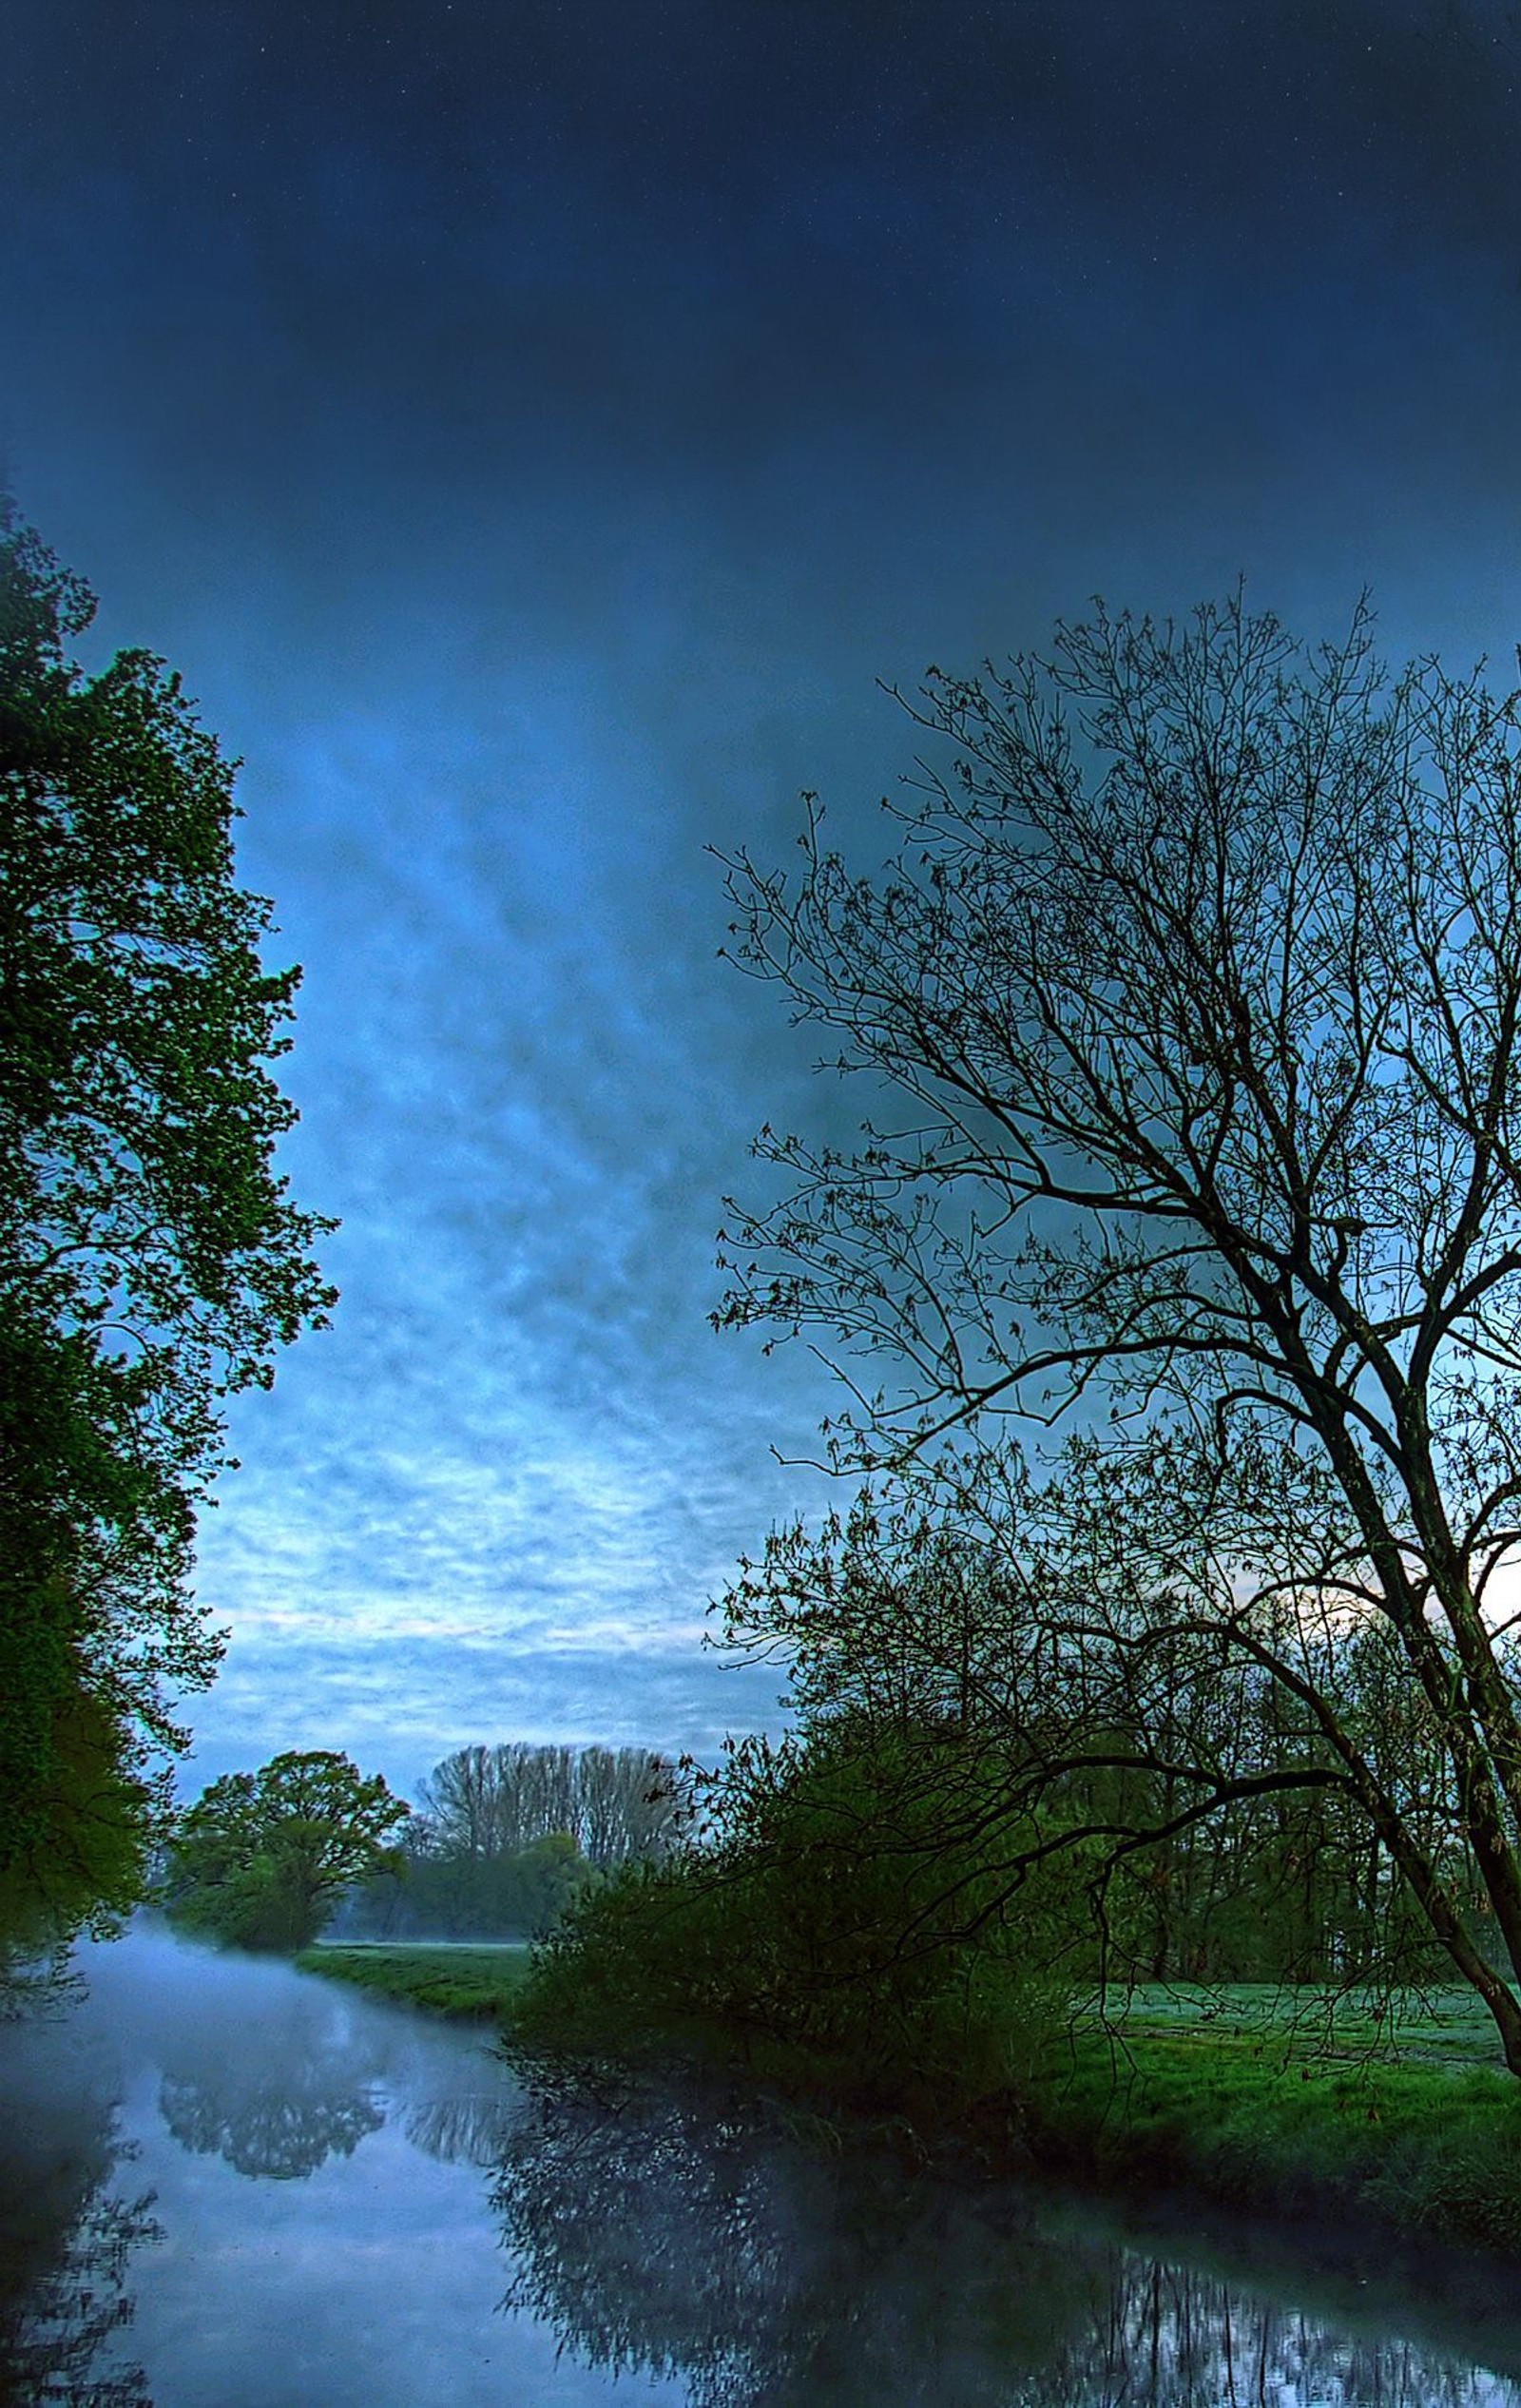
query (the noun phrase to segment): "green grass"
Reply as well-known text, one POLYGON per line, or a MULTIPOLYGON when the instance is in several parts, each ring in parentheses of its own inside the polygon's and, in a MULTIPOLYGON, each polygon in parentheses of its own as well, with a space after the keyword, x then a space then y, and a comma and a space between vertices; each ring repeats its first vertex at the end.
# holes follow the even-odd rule
POLYGON ((523 1943, 490 1945, 334 1944, 303 1950, 294 1960, 300 1970, 345 1981, 380 1995, 451 2016, 466 2018, 500 2017, 525 1977, 529 1952, 523 1943))
POLYGON ((1105 2024, 1088 2012, 1044 2071, 1030 2125, 1037 2155, 1109 2182, 1186 2185, 1234 2206, 1292 2214, 1343 2210, 1373 2214, 1406 2229, 1521 2255, 1521 2086, 1503 2071, 1492 2024, 1457 1992, 1404 2000, 1392 2017, 1378 2015, 1372 2000, 1351 2000, 1331 2021, 1309 1994, 1242 1987, 1222 1993, 1138 1990, 1105 2024))
MULTIPOLYGON (((1229 1984, 1211 1989, 1191 1985, 1146 1984, 1127 1994, 1111 1993, 1107 2005, 1108 2024, 1132 2041, 1185 2032, 1202 2039, 1242 2040, 1283 2060, 1423 2062, 1499 2070, 1503 2063, 1496 2027, 1471 1990, 1442 1989, 1402 1993, 1384 2002, 1366 1990, 1336 1994, 1268 1984, 1229 1984)), ((1091 2026, 1099 2020, 1091 2010, 1083 2020, 1091 2026)))

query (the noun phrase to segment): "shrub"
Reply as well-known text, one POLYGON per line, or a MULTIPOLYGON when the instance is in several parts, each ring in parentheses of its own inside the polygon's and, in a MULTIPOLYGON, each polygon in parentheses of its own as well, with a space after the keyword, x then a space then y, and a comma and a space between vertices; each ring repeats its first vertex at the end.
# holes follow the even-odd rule
POLYGON ((920 1751, 843 1726, 800 1749, 744 1751, 726 1778, 722 1840, 658 1866, 634 1866, 579 1903, 538 1955, 510 2018, 520 2051, 566 2049, 616 2059, 683 2052, 744 2065, 764 2077, 868 2108, 936 2115, 1019 2093, 1058 2025, 1066 2003, 1051 1965, 1051 1905, 1030 1888, 1011 1903, 1000 1898, 996 1867, 975 1835, 980 1818, 969 1816, 964 1758, 953 1798, 920 1751))

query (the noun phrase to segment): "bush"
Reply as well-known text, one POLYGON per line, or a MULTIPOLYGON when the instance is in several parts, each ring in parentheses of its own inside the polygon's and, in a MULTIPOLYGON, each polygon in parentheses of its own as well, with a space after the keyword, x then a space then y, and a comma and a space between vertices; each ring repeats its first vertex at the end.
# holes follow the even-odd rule
POLYGON ((1062 2020, 1065 1999, 1050 1965, 1050 1907, 1031 1887, 1019 1897, 1017 1920, 999 1896, 996 1873, 976 1838, 955 1839, 955 1826, 974 1833, 981 1819, 967 1813, 966 1759, 957 1761, 954 1799, 921 1751, 842 1727, 799 1749, 743 1751, 727 1778, 722 1842, 653 1867, 634 1866, 579 1903, 538 1955, 510 2018, 517 2048, 622 2058, 685 2053, 742 2066, 787 2088, 824 2093, 854 2106, 935 2118, 1020 2093, 1062 2020))

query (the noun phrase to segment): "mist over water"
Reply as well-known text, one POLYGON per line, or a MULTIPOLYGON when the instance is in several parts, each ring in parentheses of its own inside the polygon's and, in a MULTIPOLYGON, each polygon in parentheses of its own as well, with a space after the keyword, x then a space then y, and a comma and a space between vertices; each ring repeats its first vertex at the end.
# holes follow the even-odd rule
POLYGON ((392 2403, 572 2403, 631 2397, 707 2408, 846 2408, 936 2401, 950 2408, 1216 2408, 1229 2400, 1313 2408, 1521 2408, 1521 2306, 1513 2281, 1464 2280, 1461 2296, 1409 2283, 1384 2251, 1290 2245, 1210 2223, 1144 2235, 1095 2206, 954 2184, 876 2154, 828 2148, 755 2103, 689 2089, 608 2096, 523 2090, 477 2032, 385 2007, 273 1962, 210 1955, 146 1932, 86 1954, 87 1998, 53 2023, 0 2032, 0 2390, 6 2398, 110 2408, 392 2408, 392 2403))

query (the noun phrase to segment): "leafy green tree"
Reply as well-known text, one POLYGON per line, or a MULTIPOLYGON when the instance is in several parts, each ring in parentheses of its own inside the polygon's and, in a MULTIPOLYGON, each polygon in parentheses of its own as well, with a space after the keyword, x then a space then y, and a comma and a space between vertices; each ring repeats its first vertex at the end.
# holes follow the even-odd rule
POLYGON ((378 1775, 363 1777, 347 1754, 324 1750, 282 1753, 255 1773, 233 1773, 215 1781, 179 1820, 163 1891, 168 1915, 186 1931, 253 1950, 293 1953, 315 1939, 347 1888, 395 1869, 400 1858, 389 1840, 411 1812, 378 1775))
POLYGON ((271 1380, 274 1351, 326 1317, 334 1299, 310 1252, 327 1222, 298 1210, 273 1167, 274 1146, 296 1115, 265 1066, 284 1050, 298 972, 263 966, 271 906, 235 884, 233 771, 161 659, 131 649, 87 676, 68 651, 93 617, 93 599, 0 498, 0 1945, 31 1946, 131 1901, 166 1782, 163 1760, 183 1746, 173 1700, 211 1681, 221 1647, 188 1586, 196 1511, 225 1463, 221 1399, 271 1380))
POLYGON ((575 1901, 602 1878, 600 1871, 583 1853, 575 1837, 567 1832, 552 1832, 530 1843, 515 1859, 517 1897, 516 1927, 537 1937, 550 1932, 575 1901))
POLYGON ((739 955, 879 1099, 852 1146, 763 1132, 759 1150, 786 1185, 733 1220, 726 1320, 833 1346, 853 1399, 832 1433, 841 1465, 928 1482, 942 1511, 994 1548, 1020 1600, 1007 1690, 1038 1701, 1045 1781, 1058 1790, 1127 1742, 1135 1809, 1111 1843, 1118 1863, 1283 1793, 1334 1798, 1394 1874, 1453 1971, 1483 1997, 1521 2076, 1521 1664, 1506 1592, 1521 1542, 1521 699, 1420 662, 1392 679, 1377 658, 1365 607, 1341 644, 1304 646, 1236 598, 1176 627, 1107 613, 1058 629, 1051 655, 965 680, 933 671, 914 716, 931 743, 885 873, 862 878, 826 847, 812 805, 799 877, 730 861, 739 955), (1259 1763, 1207 1701, 1276 1692, 1276 1752, 1259 1763), (1411 1741, 1393 1762, 1365 1703, 1373 1661, 1411 1741), (1476 1890, 1510 1977, 1496 1971, 1470 1907, 1476 1890))
MULTIPOLYGON (((1437 1942, 1336 1777, 1336 1762, 1257 1666, 1183 1645, 1123 1644, 1136 1634, 1096 1604, 1044 1592, 1005 1551, 934 1513, 934 1483, 902 1476, 889 1504, 867 1493, 818 1530, 780 1528, 728 1591, 723 1636, 732 1647, 768 1661, 786 1658, 797 1743, 810 1751, 852 1730, 891 1752, 898 1796, 931 1800, 910 1871, 947 1946, 984 1928, 990 1888, 959 1884, 968 1858, 1003 1868, 992 1890, 999 1917, 1074 1976, 1361 1982, 1432 1977, 1441 1964, 1437 1942), (1050 1911, 1053 1873, 1063 1903, 1050 1911)), ((1414 1828, 1441 1820, 1441 1760, 1374 1633, 1348 1628, 1319 1665, 1321 1686, 1414 1828)), ((864 1831, 843 1823, 834 1840, 846 1878, 865 1841, 889 1839, 889 1825, 874 1817, 864 1831)), ((710 1784, 721 1826, 729 1820, 728 1783, 710 1784)))

